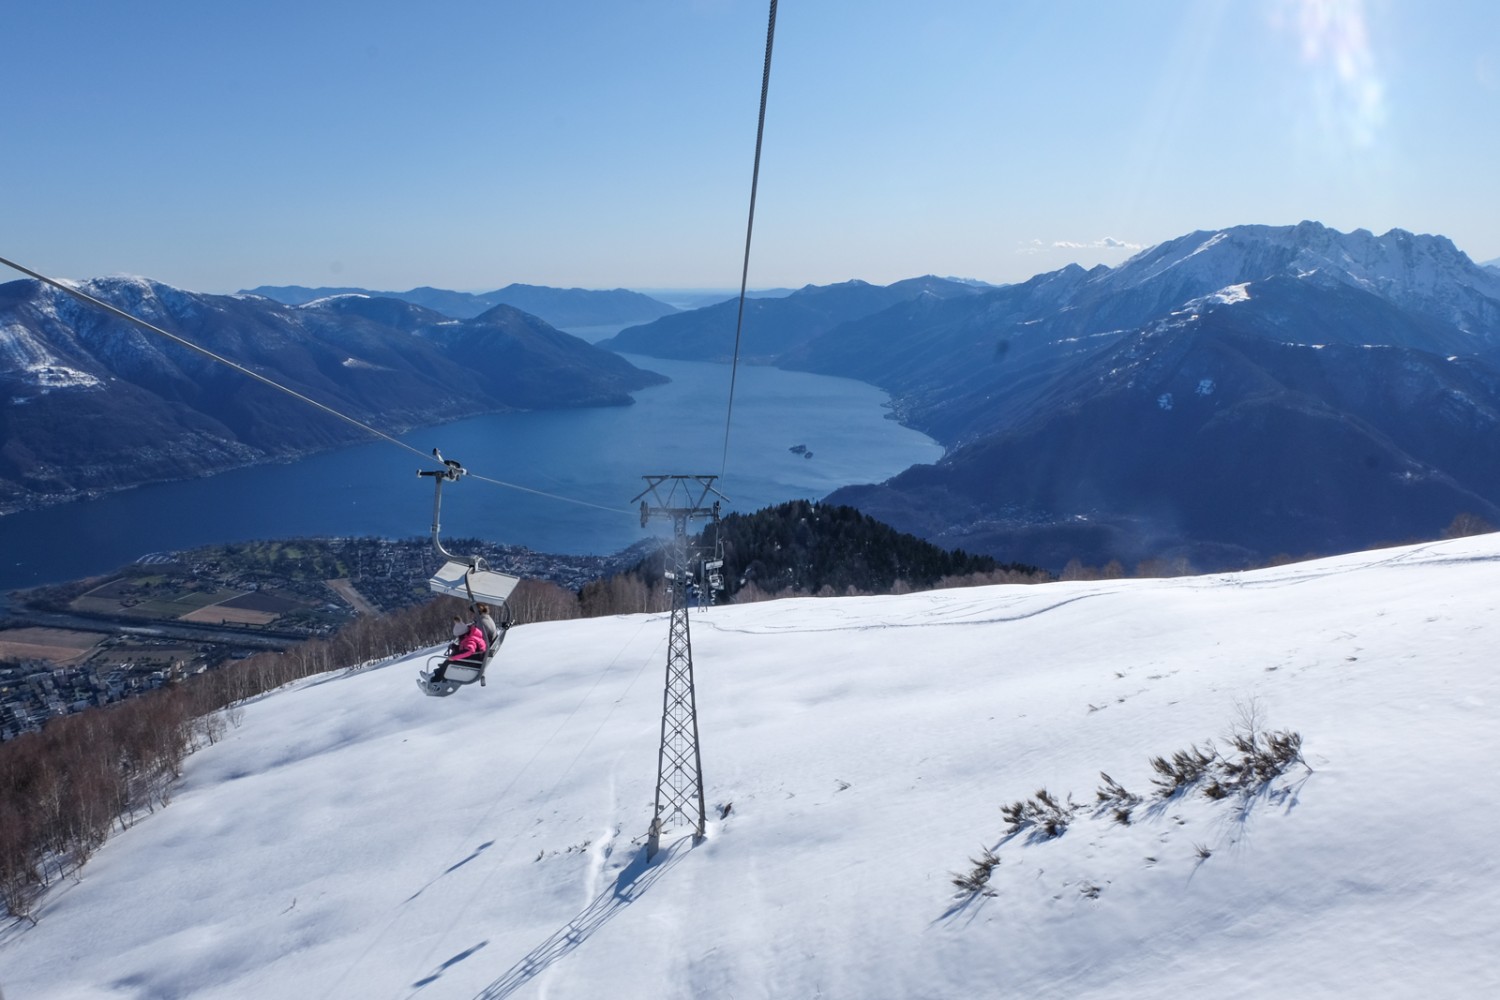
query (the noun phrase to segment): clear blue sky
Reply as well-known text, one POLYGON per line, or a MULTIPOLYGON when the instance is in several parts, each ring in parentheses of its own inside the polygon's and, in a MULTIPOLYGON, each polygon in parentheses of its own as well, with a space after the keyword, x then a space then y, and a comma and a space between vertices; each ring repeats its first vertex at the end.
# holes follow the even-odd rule
MULTIPOLYGON (((0 126, 0 255, 67 278, 128 272, 211 293, 268 283, 489 290, 515 281, 577 287, 733 287, 739 282, 767 13, 761 0, 593 0, 589 2, 229 0, 52 1, 8 6, 0 126)), ((1500 4, 1491 0, 790 0, 780 5, 750 281, 753 288, 862 278, 880 284, 927 272, 1012 282, 1070 261, 1120 263, 1135 248, 1203 228, 1314 219, 1338 228, 1444 233, 1478 261, 1500 256, 1500 4)))

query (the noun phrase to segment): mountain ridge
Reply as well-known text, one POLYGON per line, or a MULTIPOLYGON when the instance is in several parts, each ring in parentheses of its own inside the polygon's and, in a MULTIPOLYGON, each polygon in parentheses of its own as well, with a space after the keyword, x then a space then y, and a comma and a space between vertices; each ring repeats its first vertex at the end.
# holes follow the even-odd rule
POLYGON ((676 308, 644 294, 627 289, 594 290, 578 288, 567 289, 516 283, 489 292, 468 293, 423 286, 402 292, 379 291, 350 287, 264 286, 243 290, 237 294, 259 296, 290 305, 302 305, 319 299, 343 295, 362 295, 408 302, 459 319, 475 318, 498 305, 509 305, 538 316, 557 328, 604 326, 645 322, 677 312, 676 308))
POLYGON ((1099 563, 1175 556, 1203 569, 1250 566, 1281 555, 1327 554, 1410 537, 1432 537, 1461 514, 1500 524, 1500 480, 1490 473, 1500 402, 1500 282, 1441 237, 1338 232, 1315 223, 1196 232, 1143 251, 1116 268, 1066 269, 926 312, 905 306, 841 324, 780 359, 786 367, 864 378, 890 391, 904 420, 937 437, 951 450, 936 466, 914 468, 880 485, 846 487, 829 497, 938 543, 1058 570, 1071 558, 1099 563))
MULTIPOLYGON (((34 506, 91 492, 204 474, 362 440, 366 432, 223 365, 31 279, 0 285, 0 507, 34 506)), ((258 298, 201 295, 142 278, 105 278, 79 283, 82 290, 367 424, 397 430, 494 410, 630 404, 630 392, 663 380, 519 311, 495 312, 489 319, 453 320, 412 304, 345 295, 293 307, 258 298)))
POLYGON ((626 329, 598 343, 601 347, 619 352, 693 361, 727 361, 737 354, 748 363, 773 363, 800 344, 817 337, 841 323, 875 313, 902 302, 929 298, 937 300, 980 294, 984 289, 967 283, 927 275, 880 286, 856 279, 828 285, 807 285, 783 297, 750 298, 745 301, 740 342, 736 343, 736 329, 741 316, 737 297, 626 329))

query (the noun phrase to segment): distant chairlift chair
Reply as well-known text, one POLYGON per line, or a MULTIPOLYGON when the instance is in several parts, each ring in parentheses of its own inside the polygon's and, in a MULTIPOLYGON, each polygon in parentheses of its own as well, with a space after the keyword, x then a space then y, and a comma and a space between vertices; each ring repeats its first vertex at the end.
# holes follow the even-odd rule
POLYGON ((449 661, 441 681, 432 682, 429 676, 448 658, 442 654, 430 657, 427 668, 418 679, 418 686, 428 695, 442 697, 476 681, 484 686, 486 670, 515 620, 507 599, 520 581, 518 577, 489 570, 481 557, 476 554, 466 560, 447 551, 440 541, 440 509, 443 482, 456 482, 466 471, 457 461, 444 459, 436 448, 433 453, 446 467, 442 470, 418 472, 419 476, 431 476, 436 480, 432 532, 434 548, 447 561, 428 582, 432 592, 463 598, 472 610, 477 603, 484 602, 490 606, 498 631, 495 641, 487 646, 483 659, 449 661))

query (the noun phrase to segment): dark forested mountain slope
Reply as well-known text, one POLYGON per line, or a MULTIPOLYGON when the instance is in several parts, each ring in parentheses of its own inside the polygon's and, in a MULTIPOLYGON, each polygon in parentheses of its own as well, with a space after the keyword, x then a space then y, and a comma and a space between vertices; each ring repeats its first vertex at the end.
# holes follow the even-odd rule
MULTIPOLYGON (((1045 579, 1036 567, 1017 564, 1000 565, 993 557, 946 550, 911 534, 900 532, 851 507, 798 500, 748 513, 728 513, 717 526, 708 526, 696 541, 703 553, 722 553, 726 599, 733 599, 746 587, 763 596, 791 593, 804 594, 889 593, 903 589, 927 589, 946 579, 981 575, 988 579, 1045 579)), ((663 551, 658 551, 630 571, 651 580, 659 580, 665 567, 663 551)))

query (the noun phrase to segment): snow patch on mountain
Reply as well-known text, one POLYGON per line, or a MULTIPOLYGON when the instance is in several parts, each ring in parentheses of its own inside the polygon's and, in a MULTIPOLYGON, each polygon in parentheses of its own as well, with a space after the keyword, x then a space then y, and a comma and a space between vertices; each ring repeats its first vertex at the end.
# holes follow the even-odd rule
POLYGON ((1220 232, 1215 234, 1210 238, 1188 254, 1189 258, 1196 256, 1211 249, 1226 239, 1229 235, 1225 232, 1220 232))
POLYGON ((1225 288, 1209 296, 1209 300, 1219 304, 1230 305, 1250 300, 1248 290, 1250 282, 1243 282, 1225 288))
POLYGON ((43 365, 34 367, 29 371, 38 386, 45 389, 60 388, 94 388, 104 385, 103 380, 86 372, 62 365, 43 365))
POLYGON ((104 384, 98 377, 62 362, 25 326, 15 323, 0 326, 0 374, 45 391, 53 389, 78 388, 95 388, 104 384))
POLYGON ((316 309, 343 300, 366 300, 375 297, 364 293, 341 293, 315 299, 301 305, 292 307, 299 309, 316 309))
POLYGON ((0 326, 0 373, 27 370, 33 366, 53 363, 55 359, 27 327, 16 323, 11 323, 0 326))

